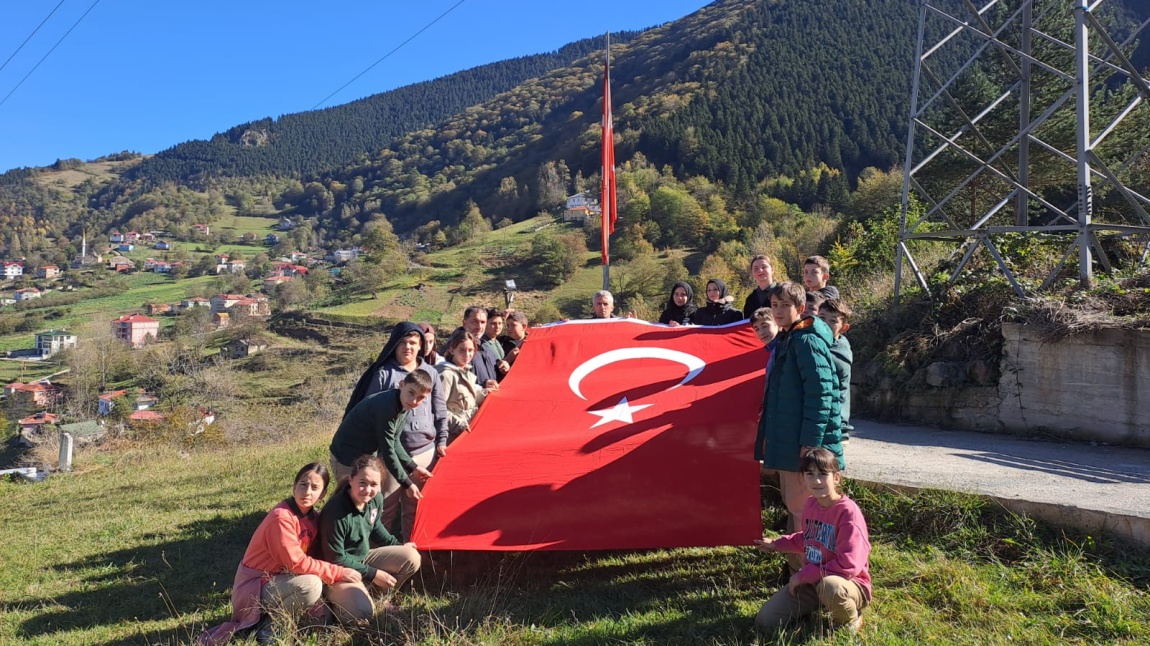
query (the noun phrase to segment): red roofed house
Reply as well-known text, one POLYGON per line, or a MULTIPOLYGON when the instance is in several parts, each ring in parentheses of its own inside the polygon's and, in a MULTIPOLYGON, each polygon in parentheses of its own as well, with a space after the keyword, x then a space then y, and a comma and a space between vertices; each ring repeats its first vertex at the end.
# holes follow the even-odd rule
POLYGON ((210 232, 210 229, 208 225, 204 224, 193 224, 192 227, 193 232, 207 236, 210 232))
POLYGON ((264 292, 271 294, 279 284, 289 282, 293 279, 291 276, 284 275, 277 272, 264 278, 262 282, 262 288, 264 292))
POLYGON ((126 390, 115 390, 99 395, 98 400, 98 415, 105 416, 109 415, 115 406, 114 400, 126 394, 126 390))
POLYGON ((234 314, 240 314, 252 317, 265 317, 270 316, 270 306, 266 296, 259 295, 255 295, 238 301, 231 307, 229 311, 234 314))
POLYGON ((45 381, 26 384, 19 382, 14 382, 5 386, 4 391, 9 398, 26 397, 36 406, 48 406, 53 404, 59 397, 61 390, 57 387, 45 381))
POLYGON ((218 294, 210 299, 211 312, 214 313, 226 311, 238 302, 244 300, 247 296, 240 294, 218 294))
POLYGON ((11 279, 24 274, 24 266, 22 262, 7 261, 3 261, 0 265, 2 269, 2 274, 0 274, 0 278, 7 279, 11 279))
POLYGON ((125 341, 133 348, 139 348, 149 342, 149 336, 153 341, 159 338, 159 321, 140 314, 130 314, 111 321, 112 331, 115 338, 125 341))
POLYGON ((58 420, 58 415, 41 411, 33 415, 18 420, 18 424, 23 432, 39 432, 44 425, 56 424, 58 420))
POLYGON ((134 422, 155 422, 162 421, 164 418, 163 414, 155 411, 147 410, 138 410, 131 414, 128 419, 134 422))

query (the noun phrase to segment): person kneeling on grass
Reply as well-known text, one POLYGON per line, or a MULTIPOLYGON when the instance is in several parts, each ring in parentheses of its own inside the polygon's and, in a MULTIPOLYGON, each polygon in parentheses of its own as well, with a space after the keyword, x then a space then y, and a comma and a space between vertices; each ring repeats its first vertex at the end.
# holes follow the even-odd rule
POLYGON ((861 611, 871 602, 872 592, 868 561, 871 548, 866 521, 857 504, 839 490, 841 479, 837 458, 830 450, 819 448, 807 451, 801 460, 800 469, 810 495, 802 511, 802 530, 773 540, 757 539, 756 544, 761 551, 801 554, 804 562, 800 570, 792 575, 786 587, 775 593, 761 608, 755 619, 756 627, 765 632, 773 631, 822 607, 829 611, 833 625, 857 632, 862 624, 861 611))
POLYGON ((358 571, 308 556, 308 551, 317 535, 318 517, 314 507, 323 497, 329 481, 328 469, 320 463, 312 463, 303 467, 296 475, 292 496, 274 507, 257 528, 238 568, 232 590, 232 620, 203 633, 198 641, 202 644, 223 644, 238 633, 255 632, 258 643, 268 643, 274 638, 273 618, 292 618, 301 616, 306 611, 313 616, 322 617, 326 612, 321 601, 322 584, 359 584, 362 576, 358 571))
POLYGON ((404 584, 420 567, 420 556, 414 543, 401 543, 385 527, 382 516, 383 497, 380 493, 384 470, 382 462, 376 455, 365 455, 355 459, 348 482, 342 482, 333 497, 320 514, 320 544, 322 556, 325 560, 356 571, 361 575, 361 580, 334 583, 328 590, 327 599, 337 617, 343 622, 363 622, 374 615, 374 605, 367 586, 383 591, 395 590, 404 584))

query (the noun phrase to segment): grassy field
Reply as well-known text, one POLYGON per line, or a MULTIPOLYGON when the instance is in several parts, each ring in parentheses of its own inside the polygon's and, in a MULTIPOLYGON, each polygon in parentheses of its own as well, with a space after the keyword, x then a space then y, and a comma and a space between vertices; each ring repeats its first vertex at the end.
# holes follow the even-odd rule
MULTIPOLYGON (((203 627, 226 619, 230 581, 251 533, 269 508, 289 493, 291 475, 301 463, 326 457, 329 422, 299 429, 293 439, 260 446, 197 449, 188 454, 161 446, 121 447, 115 453, 80 453, 76 472, 35 485, 0 484, 0 643, 112 645, 190 643, 203 627)), ((913 497, 850 486, 851 493, 871 520, 876 601, 867 611, 862 641, 871 644, 1134 644, 1150 642, 1150 556, 1104 539, 1069 538, 1026 519, 1010 516, 979 498, 930 491, 913 497)), ((401 599, 403 610, 355 631, 332 628, 296 635, 288 642, 337 645, 392 643, 437 645, 682 644, 857 644, 853 636, 828 633, 820 620, 809 621, 780 636, 755 640, 752 615, 776 586, 783 560, 743 547, 613 553, 491 555, 468 553, 439 554, 401 599)), ((768 525, 779 516, 773 509, 764 515, 768 525)))

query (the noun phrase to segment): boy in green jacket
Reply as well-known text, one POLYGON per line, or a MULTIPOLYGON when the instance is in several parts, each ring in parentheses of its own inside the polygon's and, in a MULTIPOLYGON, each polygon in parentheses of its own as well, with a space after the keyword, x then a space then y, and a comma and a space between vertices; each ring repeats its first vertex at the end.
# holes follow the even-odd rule
MULTIPOLYGON (((764 467, 779 472, 781 493, 789 514, 789 532, 798 531, 801 512, 808 496, 799 467, 801 456, 813 448, 826 448, 835 455, 841 469, 846 467, 842 457, 839 380, 829 346, 835 341, 831 330, 823 321, 806 313, 806 290, 803 285, 787 282, 774 287, 769 295, 773 317, 779 329, 777 344, 773 352, 756 443, 755 455, 762 460, 764 467)), ((796 560, 791 569, 796 569, 802 563, 796 560)))

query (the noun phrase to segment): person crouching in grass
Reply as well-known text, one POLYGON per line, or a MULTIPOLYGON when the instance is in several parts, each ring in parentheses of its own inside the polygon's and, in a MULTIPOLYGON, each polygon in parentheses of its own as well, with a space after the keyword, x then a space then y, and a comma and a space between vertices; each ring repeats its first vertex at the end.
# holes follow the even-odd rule
POLYGON ((775 593, 761 608, 755 619, 756 627, 765 632, 775 631, 790 622, 822 608, 830 613, 833 626, 857 632, 862 624, 861 612, 872 600, 872 587, 869 572, 869 555, 871 548, 866 520, 856 503, 840 491, 841 479, 837 456, 821 447, 808 452, 802 459, 800 467, 808 497, 802 511, 802 530, 773 540, 759 539, 755 543, 761 551, 802 555, 802 567, 792 575, 787 585, 775 593))
POLYGON ((322 616, 326 611, 320 602, 323 584, 360 584, 361 573, 353 569, 310 557, 308 553, 318 533, 318 515, 314 507, 324 496, 329 480, 329 472, 322 463, 310 463, 296 473, 291 496, 273 508, 257 528, 238 567, 232 591, 233 612, 231 620, 204 633, 199 639, 201 645, 225 644, 234 636, 254 632, 258 643, 270 643, 275 637, 275 620, 296 618, 308 612, 314 616, 322 616))
POLYGON ((375 609, 368 587, 389 592, 401 587, 420 567, 421 559, 414 542, 402 543, 388 531, 383 522, 383 498, 381 491, 384 469, 382 462, 376 455, 364 455, 355 460, 348 480, 341 483, 332 498, 320 514, 320 547, 323 559, 359 573, 362 580, 336 582, 327 589, 327 600, 337 618, 346 623, 366 622, 373 616, 375 609))

